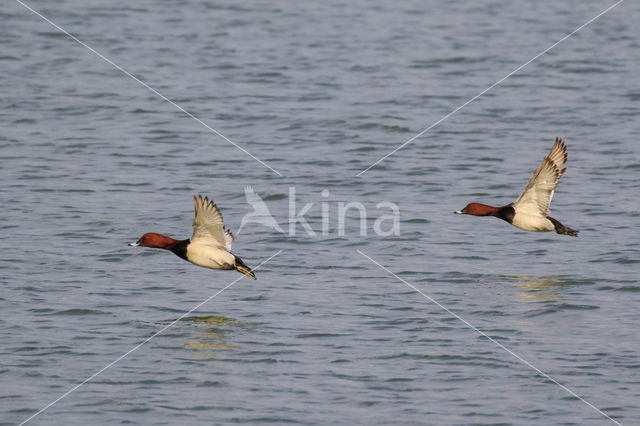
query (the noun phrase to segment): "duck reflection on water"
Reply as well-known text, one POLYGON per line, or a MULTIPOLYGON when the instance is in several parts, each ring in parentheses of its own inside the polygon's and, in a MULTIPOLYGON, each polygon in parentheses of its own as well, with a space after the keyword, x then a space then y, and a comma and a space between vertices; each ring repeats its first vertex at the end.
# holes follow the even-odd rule
POLYGON ((208 358, 213 358, 217 356, 215 352, 224 350, 235 349, 240 346, 230 344, 230 340, 227 334, 229 331, 228 327, 233 325, 237 320, 223 316, 211 315, 209 316, 194 317, 190 319, 195 324, 202 328, 200 335, 194 340, 185 342, 184 346, 189 349, 194 349, 200 351, 207 351, 203 355, 208 358))

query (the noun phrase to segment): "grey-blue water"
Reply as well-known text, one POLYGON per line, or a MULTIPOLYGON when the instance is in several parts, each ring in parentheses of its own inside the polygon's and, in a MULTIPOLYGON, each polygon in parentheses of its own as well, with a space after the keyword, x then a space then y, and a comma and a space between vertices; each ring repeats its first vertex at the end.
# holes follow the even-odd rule
POLYGON ((238 234, 233 251, 252 267, 283 251, 257 270, 258 281, 242 279, 30 420, 33 425, 289 423, 310 424, 614 424, 588 403, 622 424, 640 424, 640 267, 640 143, 640 4, 627 0, 358 178, 357 174, 608 7, 614 1, 325 1, 31 1, 30 6, 275 169, 279 176, 13 0, 0 5, 0 203, 2 244, 0 248, 0 424, 18 425, 243 275, 195 267, 168 252, 126 246, 150 230, 182 239, 190 237, 194 194, 209 194, 221 208, 228 226, 238 234), (498 219, 452 215, 471 200, 499 205, 514 201, 558 135, 566 139, 569 149, 568 168, 551 205, 553 217, 580 231, 579 237, 523 232, 498 219), (255 223, 239 224, 250 209, 243 192, 251 184, 286 233, 255 223), (400 210, 399 235, 382 236, 374 232, 374 221, 390 210, 376 207, 381 202, 395 203, 400 210), (365 236, 360 235, 357 209, 348 210, 344 235, 339 234, 339 202, 361 202, 368 215, 365 236), (289 236, 290 190, 295 190, 295 212, 312 203, 305 217, 317 236, 308 235, 299 222, 289 236), (496 341, 536 367, 540 373, 497 345, 496 341), (371 257, 424 295, 376 265, 371 257), (487 339, 452 313, 495 340, 487 339), (585 399, 578 399, 548 377, 585 399))

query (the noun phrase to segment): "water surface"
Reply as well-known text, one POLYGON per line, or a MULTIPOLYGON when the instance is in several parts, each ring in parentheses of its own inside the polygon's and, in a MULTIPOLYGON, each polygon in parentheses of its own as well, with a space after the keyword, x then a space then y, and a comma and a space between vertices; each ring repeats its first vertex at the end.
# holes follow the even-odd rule
POLYGON ((623 424, 636 424, 640 417, 639 302, 639 226, 640 113, 638 3, 625 2, 360 177, 355 175, 612 4, 607 2, 283 2, 85 2, 66 0, 54 3, 34 1, 31 6, 273 167, 280 177, 16 3, 6 1, 1 8, 0 151, 2 238, 0 262, 2 353, 0 404, 2 424, 18 424, 239 277, 238 273, 197 268, 168 253, 125 246, 149 230, 185 239, 191 235, 192 194, 213 196, 233 231, 250 210, 243 192, 248 184, 262 196, 283 229, 288 230, 289 187, 295 187, 297 208, 315 202, 306 217, 319 236, 310 237, 298 226, 294 237, 257 224, 248 224, 237 237, 233 251, 253 266, 284 250, 257 271, 258 281, 241 280, 32 420, 29 424, 209 424, 214 423, 405 424, 606 424, 610 421, 358 253, 364 253, 623 424), (523 232, 492 218, 459 217, 451 213, 473 200, 501 206, 515 199, 557 135, 565 138, 569 147, 568 169, 553 199, 552 215, 580 232, 579 238, 523 232), (396 202, 401 210, 400 236, 379 237, 371 230, 382 201, 396 202), (353 211, 344 236, 337 233, 337 203, 360 201, 370 214, 365 237, 353 211), (323 202, 329 206, 329 233, 322 236, 323 202))

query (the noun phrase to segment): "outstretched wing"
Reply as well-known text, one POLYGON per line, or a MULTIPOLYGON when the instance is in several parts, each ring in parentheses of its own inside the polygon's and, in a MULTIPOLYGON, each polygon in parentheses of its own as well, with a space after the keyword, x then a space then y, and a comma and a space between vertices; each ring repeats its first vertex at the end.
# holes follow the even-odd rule
POLYGON ((223 217, 220 211, 213 201, 209 201, 208 196, 203 199, 201 195, 194 196, 195 214, 195 218, 193 222, 193 234, 190 241, 196 241, 205 242, 208 244, 218 246, 223 249, 226 247, 226 239, 224 233, 224 226, 223 217))
POLYGON ((556 138, 555 142, 548 156, 544 158, 542 163, 535 171, 521 195, 514 204, 515 209, 530 214, 548 216, 549 212, 549 207, 555 190, 566 169, 567 168, 559 168, 566 163, 567 159, 566 145, 561 138, 556 138))
POLYGON ((235 240, 234 236, 228 228, 224 227, 224 234, 226 247, 228 251, 230 251, 232 245, 235 240))

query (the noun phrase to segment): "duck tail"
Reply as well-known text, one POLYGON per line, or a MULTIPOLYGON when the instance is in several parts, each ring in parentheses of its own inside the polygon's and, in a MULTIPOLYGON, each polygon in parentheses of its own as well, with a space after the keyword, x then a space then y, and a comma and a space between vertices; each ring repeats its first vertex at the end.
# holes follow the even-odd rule
POLYGON ((566 226, 565 226, 555 219, 550 217, 547 218, 553 223, 553 224, 557 233, 560 234, 566 235, 573 236, 577 237, 579 232, 578 230, 575 230, 566 226))
POLYGON ((244 263, 241 258, 235 256, 235 265, 234 265, 236 270, 250 277, 255 280, 257 279, 251 268, 244 263))

